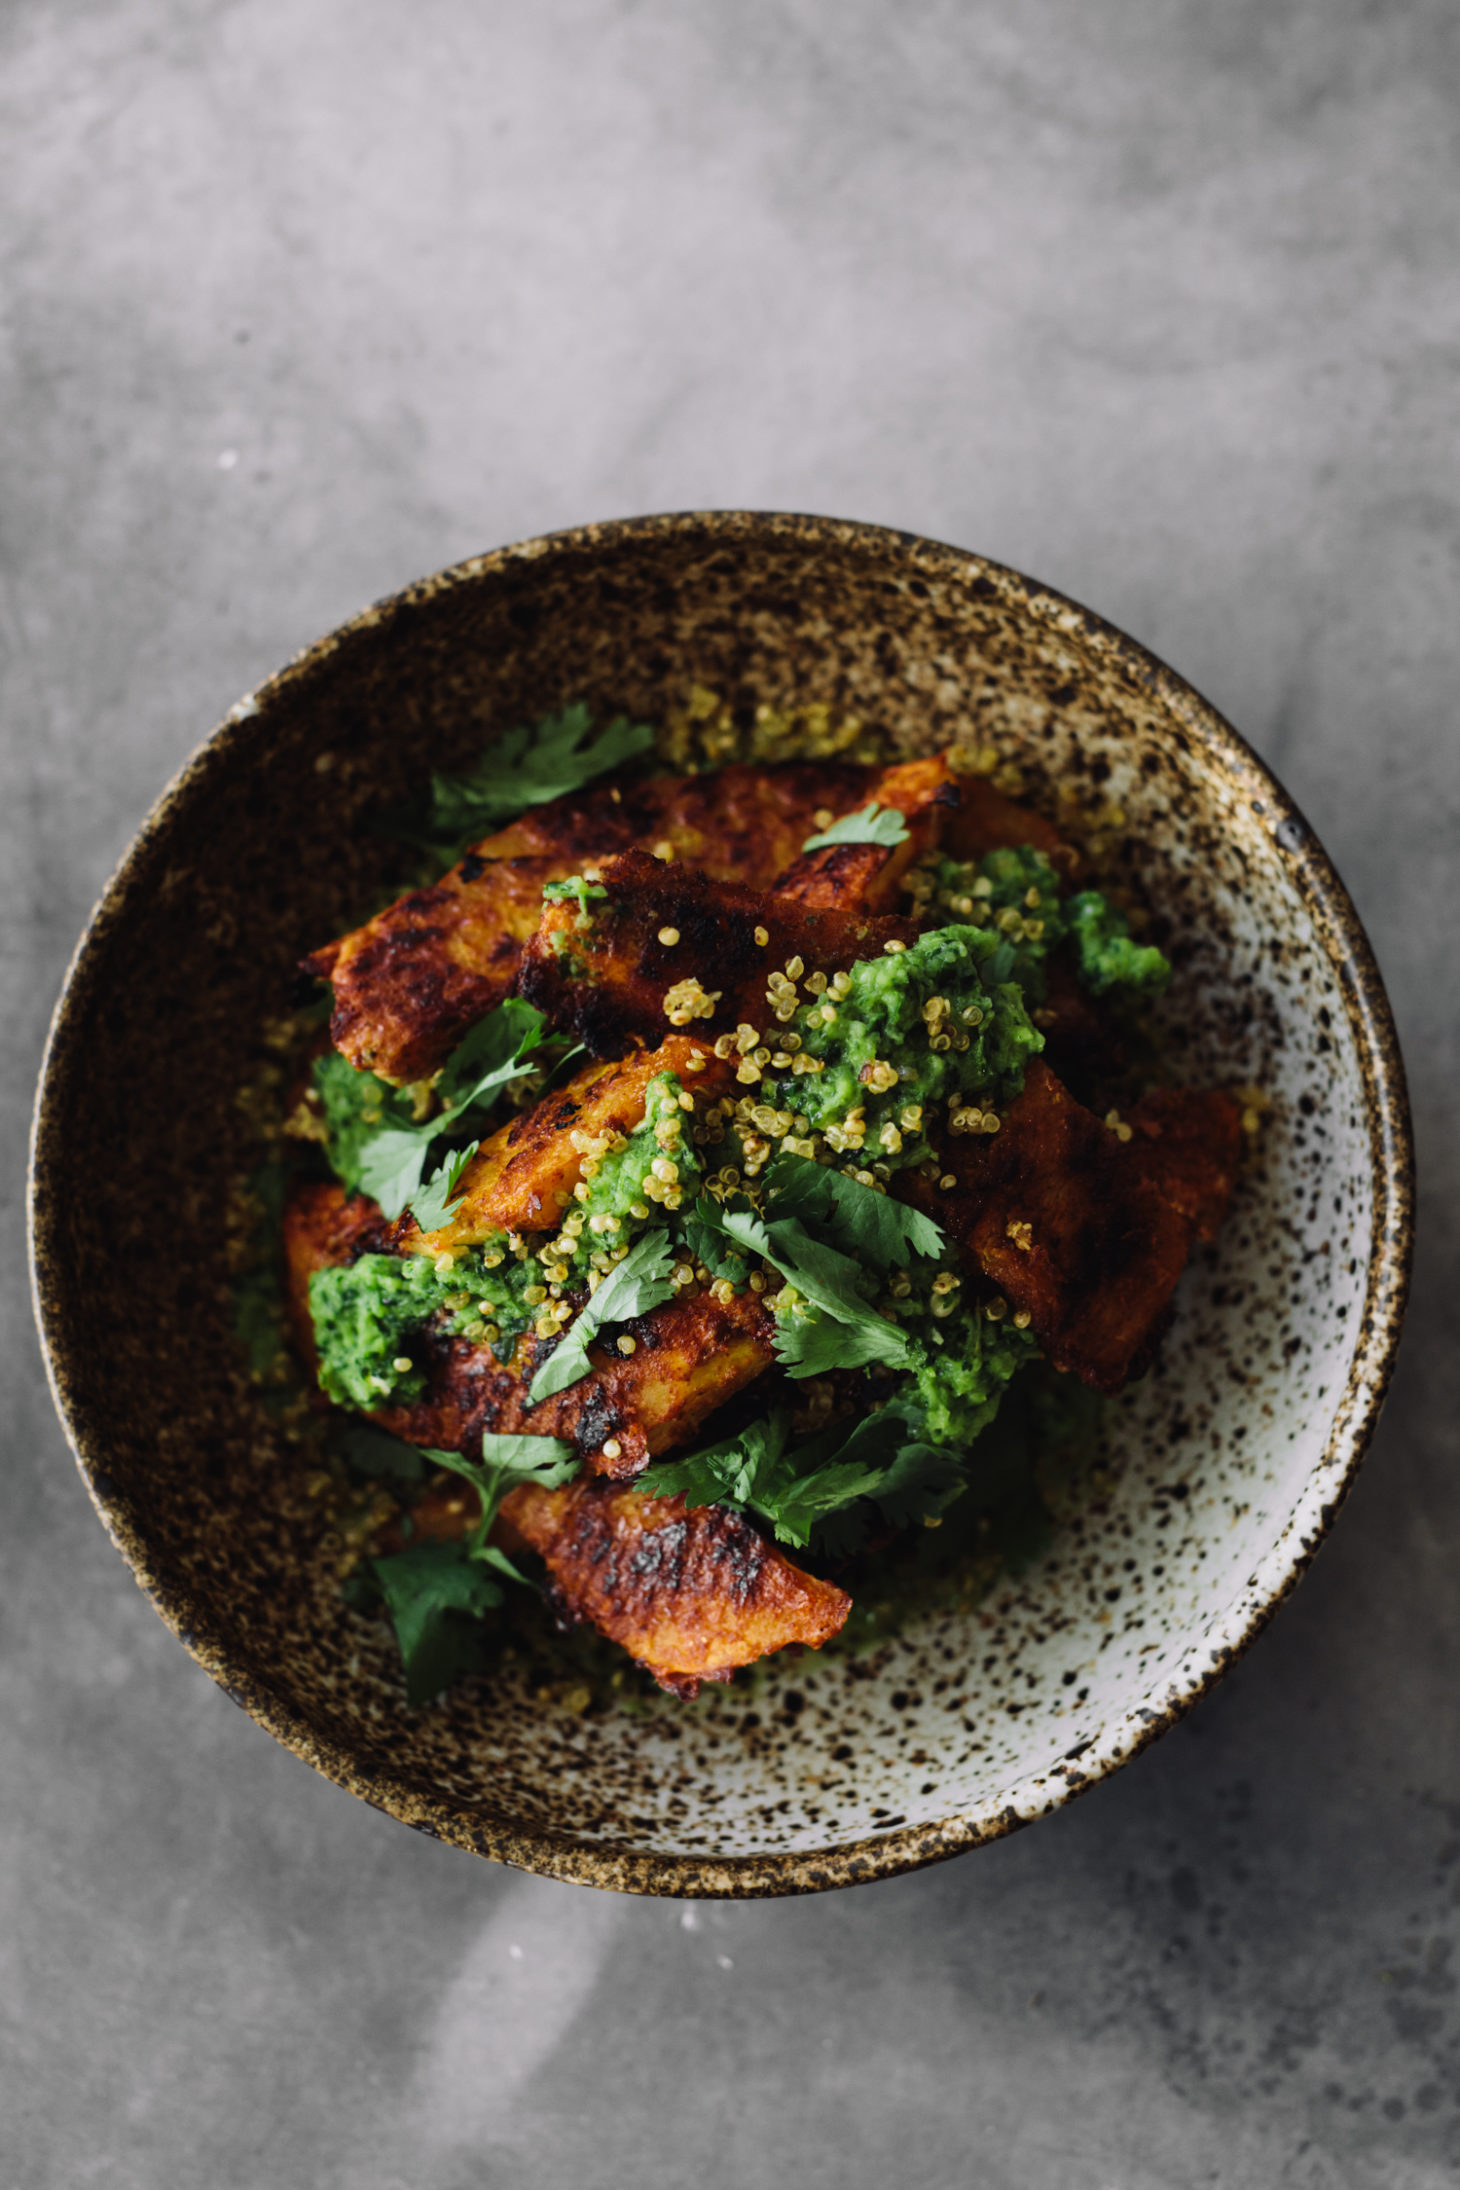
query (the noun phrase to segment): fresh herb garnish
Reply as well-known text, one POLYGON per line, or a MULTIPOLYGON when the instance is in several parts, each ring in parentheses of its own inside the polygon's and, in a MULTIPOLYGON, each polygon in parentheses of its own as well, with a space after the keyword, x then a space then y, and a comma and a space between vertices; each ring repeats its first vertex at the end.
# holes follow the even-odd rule
POLYGON ((775 1354, 792 1376, 805 1377, 836 1367, 855 1367, 877 1362, 898 1368, 908 1364, 908 1342, 895 1324, 877 1313, 864 1296, 865 1274, 857 1262, 812 1237, 795 1217, 767 1222, 748 1206, 719 1205, 703 1198, 696 1206, 696 1217, 708 1228, 717 1229, 739 1247, 770 1263, 788 1282, 797 1297, 776 1310, 775 1354))
POLYGON ((654 1496, 682 1495, 688 1507, 725 1504, 765 1520, 780 1541, 804 1548, 815 1532, 828 1549, 849 1550, 866 1535, 866 1517, 852 1512, 862 1501, 872 1499, 890 1525, 901 1526, 939 1514, 965 1487, 957 1457, 926 1444, 906 1415, 894 1405, 866 1419, 849 1432, 837 1427, 793 1449, 788 1410, 775 1409, 734 1437, 685 1458, 652 1466, 637 1478, 636 1487, 654 1496))
POLYGON ((465 1477, 482 1499, 480 1518, 466 1542, 425 1542, 368 1563, 397 1634, 405 1672, 408 1704, 416 1705, 438 1695, 461 1671, 477 1669, 482 1661, 480 1631, 460 1616, 477 1618, 503 1603, 501 1576, 524 1585, 528 1580, 505 1553, 487 1541, 506 1492, 526 1483, 558 1489, 578 1471, 574 1448, 555 1438, 486 1434, 480 1464, 452 1450, 401 1448, 415 1455, 418 1471, 428 1462, 465 1477))
POLYGON ((577 701, 529 726, 511 729, 460 777, 433 771, 427 808, 400 816, 394 832, 448 862, 471 845, 501 829, 531 807, 578 790, 598 776, 653 751, 654 731, 620 714, 594 737, 592 714, 587 706, 577 701))
MULTIPOLYGON (((386 1218, 396 1219, 421 1193, 423 1176, 432 1144, 444 1135, 468 1127, 468 1113, 479 1110, 484 1125, 489 1104, 510 1083, 540 1069, 544 1018, 521 999, 511 998, 473 1027, 442 1069, 435 1089, 444 1106, 435 1116, 417 1125, 388 1124, 358 1144, 353 1161, 359 1187, 378 1202, 386 1218)), ((428 1209, 433 1214, 445 1206, 465 1167, 448 1164, 433 1178, 428 1209)), ((425 1231, 435 1227, 419 1218, 425 1231)), ((435 1215, 435 1224, 446 1221, 444 1215, 435 1215)))
POLYGON ((458 1453, 427 1448, 425 1457, 470 1481, 481 1499, 481 1515, 469 1543, 470 1555, 493 1566, 513 1580, 525 1580, 507 1556, 487 1541, 506 1492, 528 1483, 547 1489, 560 1488, 577 1473, 579 1464, 573 1447, 562 1440, 545 1436, 484 1433, 482 1440, 482 1461, 478 1463, 458 1453))
POLYGON ((737 1291, 744 1288, 748 1273, 748 1265, 745 1252, 733 1246, 718 1226, 692 1216, 683 1221, 682 1234, 686 1250, 695 1263, 707 1268, 712 1279, 728 1281, 737 1291))
POLYGON ((419 1705, 437 1696, 461 1673, 481 1668, 484 1642, 476 1620, 502 1603, 501 1583, 459 1543, 426 1542, 369 1563, 397 1636, 404 1667, 408 1705, 419 1705))
POLYGON ((631 1319, 649 1312, 672 1296, 675 1289, 669 1275, 675 1258, 667 1230, 659 1227, 645 1234, 613 1268, 591 1296, 552 1355, 538 1368, 529 1391, 534 1403, 557 1393, 590 1373, 587 1349, 604 1324, 631 1319))
POLYGON ((802 1453, 790 1453, 790 1411, 778 1408, 731 1439, 680 1460, 650 1468, 637 1479, 636 1488, 657 1496, 682 1495, 690 1508, 721 1503, 752 1514, 769 1524, 780 1541, 806 1546, 814 1523, 826 1513, 865 1494, 878 1479, 876 1470, 853 1464, 804 1468, 802 1453))
POLYGON ((874 801, 865 808, 835 821, 825 830, 808 838, 803 844, 803 853, 844 844, 874 844, 889 849, 905 841, 909 835, 903 813, 896 808, 881 807, 874 801))
POLYGON ((412 1199, 412 1214, 421 1231, 427 1233, 443 1228, 455 1214, 460 1205, 459 1187, 466 1169, 480 1146, 480 1141, 473 1140, 460 1149, 451 1151, 412 1199))
POLYGON ((609 891, 602 884, 589 881, 581 874, 546 883, 541 891, 544 903, 575 901, 580 909, 576 926, 583 930, 591 925, 593 916, 589 909, 592 903, 608 901, 609 891))
POLYGON ((782 1151, 766 1173, 767 1202, 773 1217, 794 1217, 806 1228, 812 1228, 844 1254, 882 1272, 905 1263, 913 1256, 937 1257, 944 1249, 944 1233, 934 1221, 908 1206, 826 1165, 782 1151))
POLYGON ((893 1325, 883 1319, 857 1326, 819 1305, 782 1301, 776 1307, 775 1356, 790 1376, 800 1379, 824 1375, 834 1370, 864 1367, 877 1362, 895 1368, 906 1366, 906 1342, 893 1325))

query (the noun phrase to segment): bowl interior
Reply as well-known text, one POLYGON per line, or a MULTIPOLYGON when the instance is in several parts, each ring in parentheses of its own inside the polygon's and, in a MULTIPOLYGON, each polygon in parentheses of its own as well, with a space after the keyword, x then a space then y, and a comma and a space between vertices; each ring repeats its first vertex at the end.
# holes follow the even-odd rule
POLYGON ((415 1824, 488 1854, 599 1883, 684 1892, 764 1892, 843 1882, 945 1854, 1042 1812, 1141 1746, 1225 1664, 1299 1572, 1343 1490, 1381 1396, 1402 1303, 1407 1221, 1403 1095, 1382 998, 1354 914, 1300 820, 1233 733, 1143 652, 1070 604, 978 558, 890 534, 817 520, 716 517, 595 528, 466 564, 367 613, 244 702, 163 799, 101 906, 59 1010, 38 1116, 34 1217, 37 1290, 57 1394, 105 1520, 166 1618, 244 1705, 323 1770, 415 1824), (230 1182, 256 1159, 251 1101, 267 1098, 293 962, 382 897, 399 854, 361 821, 505 728, 578 697, 664 725, 670 754, 919 753, 953 741, 1022 771, 1032 801, 1075 816, 1105 863, 1151 905, 1178 968, 1165 1025, 1178 1078, 1263 1089, 1272 1102, 1227 1227, 1189 1271, 1158 1368, 1115 1409, 1110 1460, 1063 1518, 1046 1557, 970 1611, 932 1611, 865 1655, 776 1661, 693 1705, 587 1717, 536 1703, 512 1668, 409 1714, 387 1636, 341 1607, 323 1520, 286 1432, 250 1383, 231 1339, 230 1182))

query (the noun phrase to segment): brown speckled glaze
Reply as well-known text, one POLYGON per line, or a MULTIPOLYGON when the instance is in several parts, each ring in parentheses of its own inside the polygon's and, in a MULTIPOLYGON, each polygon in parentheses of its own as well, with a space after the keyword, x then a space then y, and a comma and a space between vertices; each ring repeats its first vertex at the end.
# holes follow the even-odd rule
POLYGON ((1349 1486, 1378 1415, 1400 1330, 1412 1227, 1409 1131, 1401 1063, 1383 990, 1355 912, 1302 816, 1237 735, 1183 682, 1131 641, 1067 599, 967 552, 874 528, 807 517, 711 513, 593 526, 472 560, 379 604, 308 651, 238 707, 165 793, 110 886, 79 949, 55 1018, 35 1123, 31 1246, 39 1317, 58 1404, 102 1519, 163 1617, 234 1700, 320 1771, 418 1829, 509 1864, 606 1887, 684 1895, 757 1896, 851 1884, 955 1854, 1043 1815, 1137 1753, 1233 1663, 1303 1572, 1349 1486), (1175 1071, 1196 1084, 1257 1083, 1274 1097, 1255 1163, 1221 1238, 1192 1268, 1158 1369, 1118 1406, 1115 1465, 1099 1494, 1062 1524, 1044 1561, 970 1613, 932 1614, 864 1657, 772 1663, 753 1684, 632 1717, 541 1710, 507 1677, 465 1682, 440 1706, 408 1714, 387 1635, 341 1608, 317 1551, 320 1519, 230 1348, 219 1182, 247 1147, 234 1090, 299 956, 375 901, 394 855, 359 820, 509 725, 579 696, 662 722, 700 685, 723 695, 736 720, 822 701, 896 755, 972 738, 1023 764, 1038 801, 1094 787, 1123 811, 1112 856, 1153 908, 1179 965, 1168 1017, 1175 1071))

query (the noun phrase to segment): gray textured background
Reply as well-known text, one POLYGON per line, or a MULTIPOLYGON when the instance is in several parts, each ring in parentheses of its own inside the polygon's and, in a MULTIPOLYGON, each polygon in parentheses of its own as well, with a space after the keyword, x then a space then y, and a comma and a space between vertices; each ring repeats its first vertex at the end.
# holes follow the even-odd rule
POLYGON ((6 1171, 12 1202, 0 1665, 0 2176, 17 2186, 358 2190, 800 2184, 1099 2190, 1440 2185, 1460 2170, 1454 1941, 1460 1922, 1456 1427, 1453 866, 1460 782, 1457 716, 1458 17, 1449 0, 734 0, 72 0, 64 9, 11 0, 0 11, 4 384, 0 486, 6 1171), (1391 979, 1413 1078, 1427 1193, 1416 1312, 1384 1432, 1332 1543, 1280 1623, 1215 1697, 1127 1773, 1038 1829, 933 1873, 818 1901, 730 1907, 621 1902, 496 1870, 415 1837, 315 1778, 230 1706, 162 1629, 93 1520, 47 1400, 26 1307, 17 1198, 25 1115, 49 1007, 87 908, 163 780, 240 692, 366 599, 467 552, 580 519, 699 504, 808 508, 908 525, 997 555, 1082 597, 1175 662, 1274 760, 1338 859, 1391 979))

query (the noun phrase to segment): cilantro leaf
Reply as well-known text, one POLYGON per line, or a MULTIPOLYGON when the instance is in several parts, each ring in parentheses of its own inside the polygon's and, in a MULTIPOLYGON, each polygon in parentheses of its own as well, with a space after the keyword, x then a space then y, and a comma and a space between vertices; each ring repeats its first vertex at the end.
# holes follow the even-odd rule
POLYGON ((957 1454, 916 1439, 901 1445, 891 1462, 883 1470, 871 1495, 886 1521, 892 1526, 905 1527, 938 1515, 966 1489, 966 1478, 957 1454))
POLYGON ((767 1485, 771 1510, 768 1514, 778 1539, 801 1549, 809 1544, 813 1530, 830 1516, 849 1507, 875 1490, 880 1478, 877 1471, 835 1461, 782 1487, 767 1485))
POLYGON ((674 1288, 669 1276, 675 1257, 666 1229, 657 1228, 643 1235, 590 1297, 558 1347, 539 1367, 530 1386, 530 1398, 535 1402, 558 1393, 590 1372, 587 1348, 603 1325, 643 1315, 672 1296, 674 1288))
POLYGON ((777 1309, 773 1343, 776 1359, 793 1378, 801 1379, 824 1375, 834 1370, 864 1367, 877 1362, 887 1362, 889 1366, 901 1366, 905 1359, 905 1342, 891 1322, 878 1318, 882 1331, 843 1323, 819 1308, 804 1310, 794 1307, 783 1314, 777 1309), (891 1351, 882 1338, 882 1333, 891 1334, 891 1351))
MULTIPOLYGON (((482 1459, 479 1463, 457 1452, 426 1448, 425 1457, 464 1478, 476 1488, 481 1500, 481 1513, 470 1543, 471 1555, 489 1558, 490 1563, 501 1566, 504 1557, 486 1543, 505 1493, 521 1484, 534 1483, 544 1488, 559 1488, 577 1473, 579 1464, 573 1446, 558 1438, 532 1435, 484 1433, 482 1440, 482 1459)), ((505 1569, 519 1579, 509 1560, 505 1569)))
MULTIPOLYGON (((529 1054, 541 1045, 545 1020, 533 1007, 513 997, 477 1023, 453 1052, 438 1078, 437 1091, 446 1106, 435 1116, 416 1125, 388 1124, 358 1144, 354 1164, 359 1187, 378 1202, 386 1218, 395 1219, 422 1194, 422 1182, 431 1147, 437 1139, 460 1128, 468 1113, 486 1107, 507 1084, 539 1069, 540 1061, 529 1054)), ((438 1173, 427 1192, 426 1209, 433 1222, 417 1216, 425 1231, 446 1220, 435 1212, 459 1182, 463 1164, 444 1183, 438 1173)))
POLYGON ((370 1562, 398 1639, 404 1666, 408 1704, 416 1705, 433 1699, 462 1671, 478 1669, 482 1662, 482 1635, 460 1615, 479 1617, 502 1603, 502 1586, 461 1544, 428 1542, 370 1562))
POLYGON ((965 1487, 957 1456, 922 1443, 908 1416, 894 1405, 857 1424, 849 1434, 837 1427, 792 1450, 789 1411, 777 1408, 733 1438, 682 1459, 653 1465, 636 1479, 636 1487, 656 1496, 681 1495, 689 1508, 720 1503, 752 1514, 768 1523, 779 1540, 804 1549, 815 1532, 830 1549, 851 1550, 865 1537, 868 1522, 854 1510, 870 1499, 896 1527, 940 1513, 965 1487))
POLYGON ((704 1265, 715 1279, 725 1279, 737 1288, 743 1287, 748 1273, 744 1256, 726 1245, 725 1238, 717 1227, 702 1221, 697 1217, 686 1221, 683 1226, 683 1237, 686 1250, 696 1263, 704 1265))
POLYGON ((448 1059, 437 1080, 437 1092, 447 1111, 458 1113, 472 1103, 484 1101, 522 1073, 515 1069, 530 1052, 542 1044, 546 1024, 542 1014, 519 997, 511 997, 472 1026, 448 1059))
POLYGON ((383 1129, 362 1147, 355 1166, 361 1191, 377 1202, 385 1216, 393 1220, 401 1215, 419 1189, 433 1134, 416 1127, 383 1129))
POLYGON ((482 1440, 483 1462, 488 1468, 506 1471, 517 1478, 533 1480, 548 1488, 560 1487, 575 1472, 568 1464, 572 1456, 572 1447, 562 1439, 521 1433, 484 1433, 482 1440))
POLYGON ((412 1199, 412 1214, 423 1232, 435 1231, 445 1225, 455 1213, 462 1199, 457 1190, 467 1167, 480 1146, 479 1141, 473 1140, 462 1148, 449 1152, 445 1160, 412 1199))
POLYGON ((891 848, 905 841, 909 834, 902 811, 889 807, 879 807, 874 800, 866 808, 835 821, 825 830, 808 838, 803 844, 803 852, 844 844, 868 843, 891 848))
POLYGON ((475 1553, 476 1557, 519 1585, 526 1587, 534 1586, 531 1581, 499 1547, 486 1543, 475 1553))
POLYGON ((854 1367, 876 1362, 905 1367, 909 1360, 909 1342, 897 1326, 877 1312, 862 1295, 866 1277, 858 1262, 813 1238, 794 1217, 767 1223, 750 1208, 716 1204, 705 1197, 695 1206, 698 1220, 774 1266, 816 1314, 803 1314, 797 1301, 777 1310, 776 1357, 793 1376, 808 1377, 833 1367, 854 1367))
POLYGON ((634 1479, 634 1489, 652 1496, 683 1496, 686 1506, 691 1509, 729 1501, 729 1487, 743 1462, 745 1443, 743 1434, 687 1456, 652 1464, 634 1479))
POLYGON ((744 1197, 735 1196, 720 1205, 707 1196, 701 1196, 695 1206, 695 1218, 711 1234, 718 1233, 742 1249, 761 1259, 770 1259, 770 1237, 764 1221, 744 1197))
POLYGON ((804 1473, 797 1467, 804 1453, 789 1453, 790 1413, 778 1407, 733 1438, 681 1460, 652 1467, 637 1478, 635 1486, 654 1495, 682 1495, 688 1507, 723 1504, 754 1513, 771 1524, 780 1540, 805 1545, 812 1521, 818 1513, 860 1493, 867 1470, 837 1471, 825 1468, 804 1473))
POLYGON ((433 771, 427 808, 399 817, 397 833, 448 860, 518 817, 524 810, 579 789, 600 775, 653 751, 653 729, 619 714, 595 737, 591 712, 584 703, 575 702, 529 726, 511 728, 471 769, 458 776, 433 771))
MULTIPOLYGON (((350 1459, 366 1473, 417 1481, 427 1461, 462 1476, 477 1489, 482 1504, 478 1522, 466 1542, 424 1542, 367 1563, 397 1634, 405 1672, 408 1704, 416 1705, 437 1696, 460 1672, 478 1669, 483 1664, 482 1636, 466 1617, 476 1619, 503 1603, 500 1575, 522 1585, 529 1581, 504 1552, 487 1541, 506 1492, 525 1482, 556 1489, 578 1472, 574 1448, 555 1438, 520 1435, 484 1435, 481 1463, 453 1451, 407 1446, 363 1424, 346 1432, 342 1442, 350 1459)), ((346 1585, 347 1602, 366 1610, 363 1572, 346 1585)))
POLYGON ((933 1257, 944 1252, 944 1233, 935 1222, 905 1204, 864 1185, 829 1166, 782 1151, 767 1172, 768 1197, 773 1215, 794 1217, 805 1226, 813 1225, 848 1256, 882 1271, 906 1263, 914 1255, 933 1257))
POLYGON ((778 1219, 766 1227, 769 1243, 768 1258, 786 1275, 803 1295, 827 1313, 856 1327, 871 1319, 887 1328, 885 1321, 870 1307, 861 1290, 866 1278, 859 1264, 852 1258, 811 1236, 797 1219, 778 1219))

